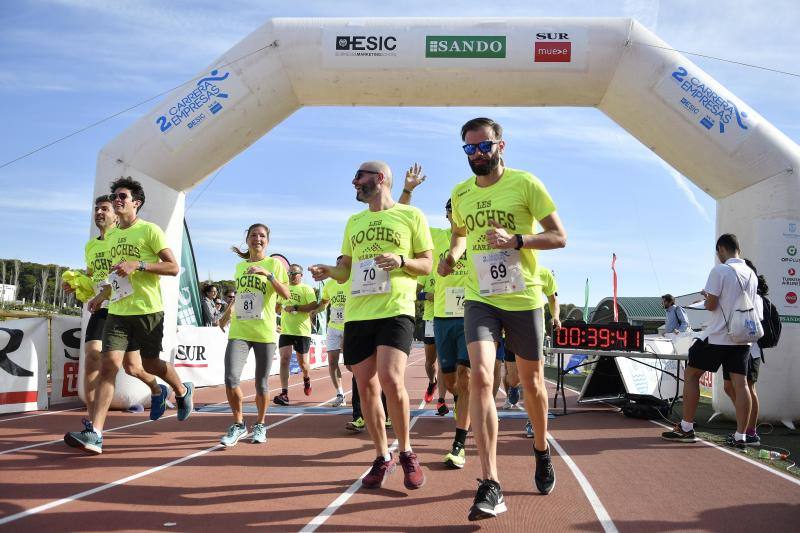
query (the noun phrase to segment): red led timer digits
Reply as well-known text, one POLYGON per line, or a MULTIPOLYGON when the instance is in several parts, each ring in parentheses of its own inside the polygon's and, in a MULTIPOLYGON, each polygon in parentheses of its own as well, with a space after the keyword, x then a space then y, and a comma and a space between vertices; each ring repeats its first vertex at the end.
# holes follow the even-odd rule
POLYGON ((565 323, 562 328, 556 331, 554 346, 558 348, 577 348, 599 350, 639 351, 643 351, 644 334, 642 326, 636 326, 621 323, 605 324, 565 323))

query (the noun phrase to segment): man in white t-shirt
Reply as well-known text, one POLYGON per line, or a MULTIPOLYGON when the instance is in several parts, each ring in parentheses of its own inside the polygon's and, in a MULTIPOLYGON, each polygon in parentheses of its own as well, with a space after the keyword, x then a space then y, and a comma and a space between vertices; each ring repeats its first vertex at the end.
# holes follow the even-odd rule
POLYGON ((697 442, 693 428, 696 410, 699 399, 699 379, 705 371, 716 372, 720 366, 730 375, 736 395, 735 403, 737 426, 736 432, 727 438, 727 444, 743 449, 746 443, 745 433, 751 407, 751 400, 746 380, 750 343, 738 344, 733 341, 728 333, 728 322, 743 289, 754 303, 757 299, 757 280, 752 271, 739 256, 740 249, 737 237, 732 234, 722 234, 716 244, 716 252, 720 263, 712 269, 702 293, 705 298, 705 307, 712 313, 705 339, 696 341, 690 348, 688 364, 685 372, 683 418, 672 431, 661 433, 664 439, 681 442, 697 442))

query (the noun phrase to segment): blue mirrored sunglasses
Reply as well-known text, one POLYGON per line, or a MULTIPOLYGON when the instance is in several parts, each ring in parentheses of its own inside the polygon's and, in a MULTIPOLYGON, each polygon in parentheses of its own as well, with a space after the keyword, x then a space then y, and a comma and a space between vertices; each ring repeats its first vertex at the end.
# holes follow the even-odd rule
POLYGON ((482 153, 486 154, 492 150, 492 146, 499 143, 499 141, 492 141, 486 140, 478 143, 464 144, 463 147, 464 152, 469 156, 474 155, 477 149, 482 153))

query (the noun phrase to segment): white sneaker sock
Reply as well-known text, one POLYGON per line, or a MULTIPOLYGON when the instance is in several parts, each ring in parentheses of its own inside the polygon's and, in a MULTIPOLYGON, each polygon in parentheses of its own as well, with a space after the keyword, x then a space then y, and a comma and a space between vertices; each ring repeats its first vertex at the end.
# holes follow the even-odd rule
POLYGON ((746 440, 745 434, 743 433, 735 432, 734 435, 734 440, 737 441, 742 441, 746 440))
POLYGON ((383 455, 383 460, 387 462, 391 460, 391 453, 387 452, 387 453, 383 455))
POLYGON ((694 423, 692 422, 688 422, 684 420, 681 420, 681 423, 680 423, 682 431, 687 432, 692 431, 693 429, 694 423))

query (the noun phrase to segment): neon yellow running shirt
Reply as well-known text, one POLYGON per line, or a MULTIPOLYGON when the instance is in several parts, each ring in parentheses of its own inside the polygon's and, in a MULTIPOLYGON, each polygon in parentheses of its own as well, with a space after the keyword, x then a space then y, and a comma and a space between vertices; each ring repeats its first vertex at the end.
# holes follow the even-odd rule
POLYGON ((243 261, 237 264, 235 269, 236 295, 231 313, 231 323, 228 338, 264 343, 276 343, 277 333, 276 312, 275 308, 278 296, 272 284, 265 276, 245 273, 251 266, 259 266, 272 273, 277 281, 288 284, 288 277, 285 267, 280 260, 270 257, 255 262, 243 261))
MULTIPOLYGON (((468 278, 467 258, 465 253, 456 263, 453 272, 446 276, 436 275, 434 306, 434 318, 446 318, 463 317, 463 311, 464 293, 468 278)), ((434 241, 434 270, 438 267, 439 261, 443 260, 449 250, 452 233, 451 229, 437 229, 431 228, 434 241)))
POLYGON ((375 212, 365 210, 350 217, 346 226, 341 253, 352 258, 350 295, 346 301, 345 321, 371 320, 402 315, 415 316, 417 278, 399 268, 387 273, 374 266, 374 258, 383 253, 401 254, 406 258, 413 258, 416 254, 431 250, 433 246, 427 222, 421 211, 415 207, 397 203, 389 209, 375 212))
MULTIPOLYGON (((433 273, 426 276, 417 277, 417 284, 423 286, 422 290, 427 293, 429 292, 433 293, 435 288, 436 280, 436 275, 433 273)), ((423 303, 423 320, 432 320, 434 316, 434 301, 426 299, 423 303)))
POLYGON ((539 281, 536 276, 537 254, 533 249, 512 250, 496 250, 489 247, 486 241, 486 231, 491 228, 489 220, 495 220, 510 233, 535 234, 538 221, 555 212, 556 206, 541 181, 528 172, 505 168, 503 175, 497 182, 487 187, 477 187, 475 175, 457 185, 452 192, 452 217, 457 226, 467 230, 467 263, 469 274, 466 289, 466 300, 482 302, 506 310, 532 310, 543 306, 541 290, 537 288, 539 281))
MULTIPOLYGON (((125 261, 142 261, 146 263, 156 263, 160 261, 158 254, 168 247, 164 233, 157 225, 138 218, 131 227, 125 229, 119 228, 108 236, 110 258, 112 265, 125 261)), ((123 316, 144 315, 163 311, 159 276, 153 273, 136 270, 128 277, 133 289, 132 294, 116 301, 109 302, 109 314, 123 316)))
POLYGON ((283 308, 281 315, 281 334, 310 337, 311 333, 311 321, 309 312, 288 312, 284 309, 287 305, 296 306, 317 302, 316 295, 312 287, 303 283, 296 285, 289 285, 290 295, 290 299, 282 299, 281 304, 283 308))
POLYGON ((334 279, 328 279, 324 285, 322 293, 322 299, 329 301, 330 315, 330 319, 327 325, 331 328, 343 331, 345 320, 345 308, 348 295, 350 291, 349 280, 344 283, 340 283, 334 279))

